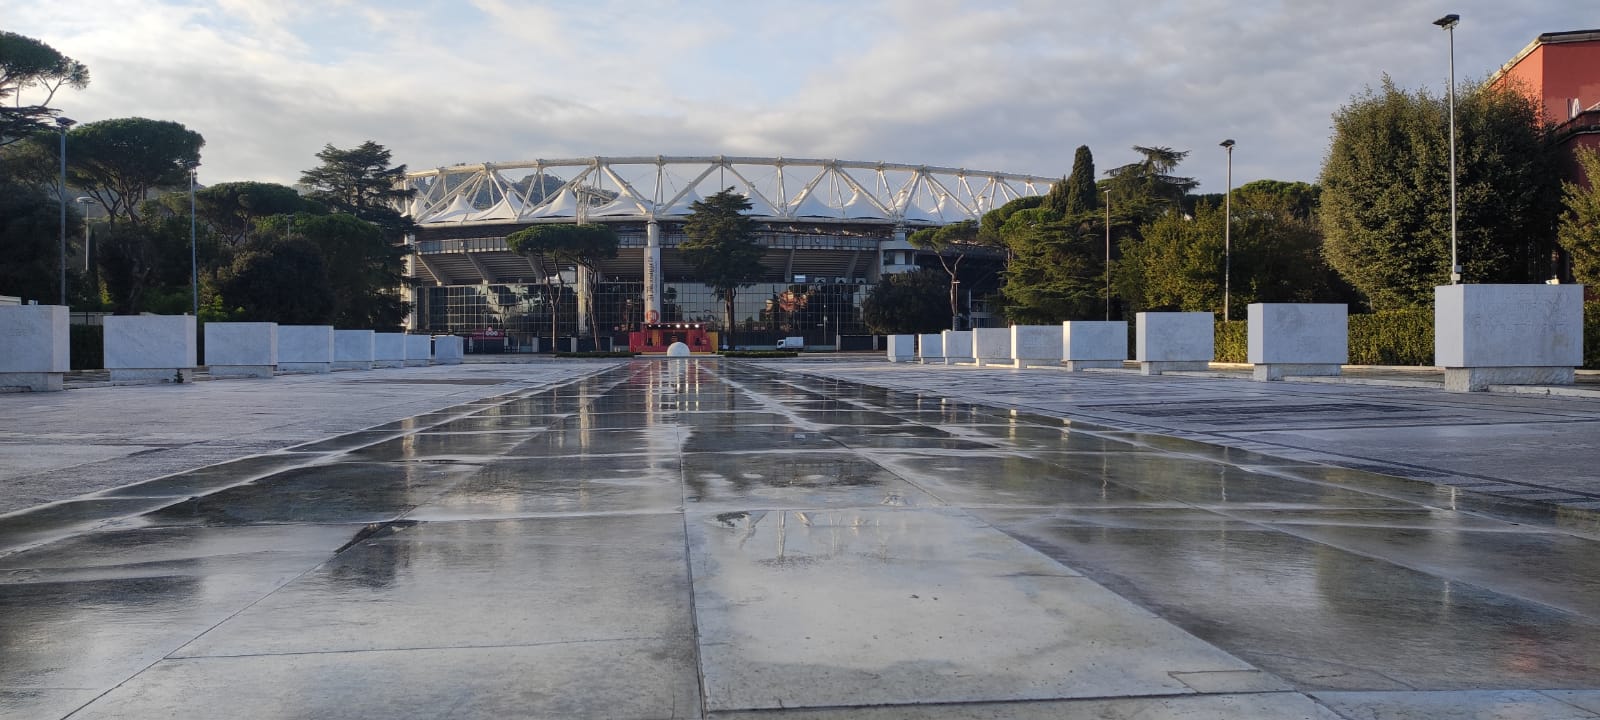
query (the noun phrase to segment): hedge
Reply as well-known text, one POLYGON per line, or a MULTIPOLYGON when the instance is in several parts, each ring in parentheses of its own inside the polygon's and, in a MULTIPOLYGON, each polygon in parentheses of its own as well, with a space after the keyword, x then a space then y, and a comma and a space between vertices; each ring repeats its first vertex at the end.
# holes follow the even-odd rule
POLYGON ((749 351, 751 350, 739 351, 730 350, 720 353, 722 357, 733 358, 792 358, 797 357, 799 353, 794 351, 749 351))
POLYGON ((635 353, 628 351, 583 351, 579 352, 559 352, 555 353, 555 357, 564 359, 573 358, 583 359, 586 358, 631 358, 635 356, 635 353))
MULTIPOLYGON (((1350 315, 1348 319, 1349 339, 1349 364, 1360 365, 1430 366, 1434 365, 1434 316, 1432 308, 1386 311, 1373 314, 1350 315)), ((1244 363, 1247 359, 1247 321, 1216 322, 1215 362, 1244 363)), ((1600 369, 1600 300, 1586 303, 1584 311, 1584 368, 1600 369)))

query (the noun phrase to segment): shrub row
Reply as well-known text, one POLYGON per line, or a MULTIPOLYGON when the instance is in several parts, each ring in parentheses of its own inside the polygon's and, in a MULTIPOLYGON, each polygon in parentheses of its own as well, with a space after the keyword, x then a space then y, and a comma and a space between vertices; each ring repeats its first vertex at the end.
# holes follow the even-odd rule
POLYGON ((635 356, 635 353, 628 351, 584 351, 580 352, 558 352, 554 354, 558 358, 630 358, 635 356))
POLYGON ((729 358, 792 358, 797 357, 799 353, 794 351, 771 351, 763 350, 759 351, 751 350, 744 350, 742 351, 732 350, 720 352, 721 356, 729 358))
MULTIPOLYGON (((1359 365, 1431 366, 1434 362, 1434 318, 1432 309, 1410 309, 1348 316, 1349 364, 1359 365)), ((1247 361, 1247 321, 1217 321, 1215 339, 1215 362, 1242 363, 1247 361)), ((1584 319, 1584 368, 1600 369, 1600 301, 1585 304, 1584 319)))

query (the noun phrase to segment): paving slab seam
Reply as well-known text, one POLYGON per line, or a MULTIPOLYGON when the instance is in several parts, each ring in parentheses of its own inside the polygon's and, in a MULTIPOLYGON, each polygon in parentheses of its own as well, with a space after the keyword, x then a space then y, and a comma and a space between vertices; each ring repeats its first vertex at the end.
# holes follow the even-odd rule
MULTIPOLYGON (((1102 414, 1068 411, 1018 403, 992 404, 998 408, 1010 407, 1048 415, 1053 415, 1071 419, 1083 418, 1114 430, 1146 432, 1199 442, 1219 447, 1232 448, 1282 456, 1281 453, 1266 453, 1260 445, 1248 448, 1235 444, 1236 439, 1220 433, 1198 433, 1191 431, 1179 431, 1169 427, 1126 422, 1102 414)), ((1586 498, 1583 503, 1600 496, 1551 486, 1472 475, 1466 476, 1554 492, 1561 492, 1586 498)), ((993 403, 953 395, 926 388, 912 389, 890 385, 874 385, 887 390, 908 392, 983 404, 993 403)), ((1270 446, 1320 454, 1327 458, 1349 457, 1364 461, 1368 464, 1396 464, 1391 462, 1358 456, 1339 456, 1320 451, 1284 444, 1274 443, 1270 446)), ((1589 512, 1591 508, 1554 502, 1529 500, 1490 493, 1483 494, 1558 507, 1580 512, 1589 512)), ((872 383, 856 378, 843 378, 810 368, 806 374, 831 379, 847 379, 854 382, 872 383)), ((1438 484, 1433 478, 1423 478, 1395 475, 1394 477, 1421 483, 1438 484)), ((1323 460, 1325 464, 1344 467, 1341 463, 1323 460)), ((1369 468, 1351 468, 1369 471, 1369 468)), ((1506 423, 1481 423, 1487 425, 1506 423)))

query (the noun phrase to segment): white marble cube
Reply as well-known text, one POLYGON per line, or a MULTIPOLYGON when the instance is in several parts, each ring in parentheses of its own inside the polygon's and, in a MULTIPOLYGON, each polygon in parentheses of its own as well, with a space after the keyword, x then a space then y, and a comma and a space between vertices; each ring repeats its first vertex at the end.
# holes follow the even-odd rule
POLYGON ((270 322, 208 322, 204 327, 206 365, 212 378, 272 378, 278 359, 278 325, 270 322))
POLYGON ((1446 389, 1458 391, 1480 391, 1494 384, 1572 384, 1575 379, 1574 368, 1583 363, 1583 285, 1460 284, 1435 287, 1435 364, 1445 369, 1446 389))
POLYGON ((406 334, 405 339, 405 366, 410 367, 425 367, 431 365, 432 353, 432 337, 427 335, 406 334))
POLYGON ((971 331, 973 335, 973 352, 976 363, 979 367, 997 364, 1008 365, 1012 364, 1011 353, 1011 328, 976 328, 971 331))
POLYGON ((1067 321, 1062 323, 1062 351, 1063 359, 1068 370, 1076 371, 1093 368, 1121 368, 1128 355, 1127 321, 1067 321))
POLYGON ((922 364, 938 363, 942 364, 945 360, 943 348, 943 334, 918 334, 917 339, 917 357, 922 364))
POLYGON ((909 334, 896 334, 887 336, 887 357, 890 362, 910 362, 916 358, 915 344, 916 336, 909 334))
POLYGON ((65 306, 41 305, 0 305, 0 387, 20 387, 35 391, 59 391, 63 389, 64 376, 70 369, 70 347, 69 308, 65 306))
POLYGON ((104 318, 104 364, 114 384, 125 383, 191 381, 197 362, 197 325, 194 316, 139 315, 135 316, 108 316, 104 318))
POLYGON ((454 335, 439 335, 433 337, 434 361, 441 365, 456 365, 463 363, 464 353, 464 338, 454 335))
POLYGON ((1025 368, 1035 366, 1059 366, 1062 360, 1063 342, 1063 328, 1059 325, 1036 326, 1026 325, 1015 325, 1010 328, 1011 336, 1009 341, 1011 358, 1018 368, 1025 368))
POLYGON ((1343 304, 1314 303, 1253 303, 1248 305, 1247 361, 1253 365, 1253 377, 1259 381, 1281 380, 1284 376, 1335 376, 1340 374, 1342 365, 1348 362, 1348 329, 1347 306, 1343 304))
POLYGON ((1167 371, 1204 371, 1215 357, 1215 315, 1207 312, 1141 312, 1136 315, 1136 359, 1140 364, 1140 372, 1146 374, 1160 374, 1167 371))
POLYGON ((375 332, 371 330, 347 330, 339 329, 334 331, 334 370, 367 370, 372 368, 375 360, 375 332))
POLYGON ((406 358, 406 336, 402 333, 374 333, 373 368, 400 368, 405 366, 406 358))
POLYGON ((279 360, 278 364, 280 372, 322 374, 332 372, 335 355, 335 329, 328 325, 285 325, 278 328, 279 360))
POLYGON ((972 330, 962 331, 946 330, 941 333, 944 352, 944 359, 946 364, 962 363, 974 360, 972 330))

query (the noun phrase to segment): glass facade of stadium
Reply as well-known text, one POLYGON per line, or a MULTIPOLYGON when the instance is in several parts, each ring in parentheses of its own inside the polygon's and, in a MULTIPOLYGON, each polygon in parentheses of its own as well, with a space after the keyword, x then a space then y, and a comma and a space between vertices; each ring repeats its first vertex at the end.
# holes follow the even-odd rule
MULTIPOLYGON (((506 351, 523 352, 549 348, 553 312, 557 337, 589 337, 592 323, 605 345, 625 347, 628 332, 644 321, 644 223, 613 223, 620 245, 619 257, 605 263, 593 286, 592 320, 580 317, 575 271, 561 267, 557 281, 548 285, 530 259, 508 251, 503 237, 527 225, 424 227, 413 240, 414 312, 412 328, 436 334, 503 337, 506 351)), ((767 277, 736 292, 733 333, 724 328, 725 305, 710 288, 697 280, 674 248, 685 238, 678 223, 661 223, 661 322, 706 322, 729 347, 769 347, 784 337, 802 337, 812 349, 845 346, 870 334, 861 319, 861 302, 882 274, 939 265, 936 257, 915 252, 888 225, 848 224, 815 225, 761 224, 756 239, 768 249, 762 261, 767 277)), ((983 290, 984 261, 967 261, 974 274, 963 272, 963 306, 968 292, 983 290)))

